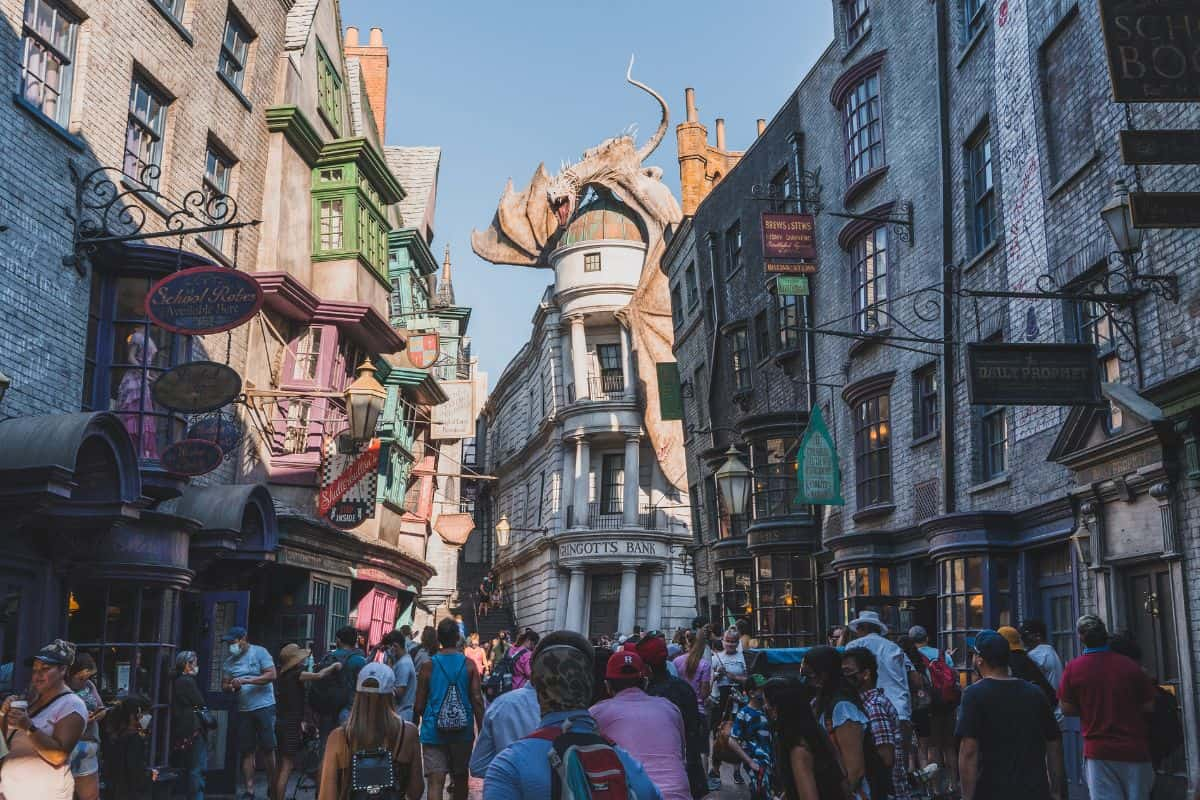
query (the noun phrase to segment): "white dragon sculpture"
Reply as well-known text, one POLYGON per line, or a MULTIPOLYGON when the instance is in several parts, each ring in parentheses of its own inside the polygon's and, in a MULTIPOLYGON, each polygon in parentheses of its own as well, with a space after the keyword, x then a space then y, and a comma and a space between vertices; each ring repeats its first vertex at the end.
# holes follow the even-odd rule
POLYGON ((632 77, 633 58, 626 75, 627 82, 651 95, 661 106, 661 122, 651 138, 638 149, 631 133, 611 138, 584 152, 579 162, 568 164, 552 177, 540 163, 526 189, 516 193, 510 178, 489 229, 472 232, 472 248, 482 259, 496 264, 549 268, 549 255, 555 248, 560 230, 567 225, 589 187, 604 188, 638 215, 647 234, 647 249, 640 282, 628 306, 619 313, 630 327, 637 356, 638 375, 646 397, 645 424, 666 478, 679 489, 687 485, 680 424, 661 420, 657 394, 656 362, 673 362, 671 311, 667 279, 660 267, 666 228, 681 221, 683 212, 673 194, 662 182, 661 168, 642 166, 645 159, 658 147, 668 130, 669 110, 663 96, 632 77))

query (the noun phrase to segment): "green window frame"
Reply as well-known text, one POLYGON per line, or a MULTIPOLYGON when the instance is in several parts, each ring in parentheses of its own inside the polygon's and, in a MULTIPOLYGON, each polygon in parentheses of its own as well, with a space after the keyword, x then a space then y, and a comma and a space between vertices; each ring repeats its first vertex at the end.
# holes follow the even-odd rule
POLYGON ((336 135, 341 135, 342 105, 342 90, 343 82, 324 46, 318 41, 318 111, 333 130, 336 135))
POLYGON ((388 278, 389 243, 388 236, 390 228, 383 213, 380 194, 361 173, 356 162, 321 164, 313 169, 312 178, 312 251, 314 261, 356 257, 385 282, 388 278))

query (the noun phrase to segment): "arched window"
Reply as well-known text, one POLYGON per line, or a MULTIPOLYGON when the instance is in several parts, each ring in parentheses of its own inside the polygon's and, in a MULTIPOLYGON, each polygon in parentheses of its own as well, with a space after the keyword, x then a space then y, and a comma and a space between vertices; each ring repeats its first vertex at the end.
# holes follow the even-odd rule
POLYGON ((156 462, 169 444, 183 437, 186 419, 182 416, 156 404, 152 396, 153 384, 163 372, 178 364, 192 360, 193 337, 173 334, 150 323, 145 314, 145 298, 157 276, 109 274, 96 269, 93 273, 89 310, 82 410, 107 410, 117 413, 129 434, 139 460, 156 462))

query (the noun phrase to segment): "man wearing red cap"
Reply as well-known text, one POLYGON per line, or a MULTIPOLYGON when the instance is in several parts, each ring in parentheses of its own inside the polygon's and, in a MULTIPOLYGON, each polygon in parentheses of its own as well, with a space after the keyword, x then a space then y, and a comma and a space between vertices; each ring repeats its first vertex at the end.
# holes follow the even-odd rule
POLYGON ((679 709, 684 723, 686 759, 686 770, 693 798, 702 798, 710 792, 701 759, 701 754, 707 752, 707 731, 697 706, 695 693, 690 684, 668 672, 668 651, 665 638, 657 633, 645 635, 636 645, 636 650, 648 669, 648 682, 645 690, 648 695, 668 700, 679 709))
POLYGON ((686 752, 686 736, 681 712, 670 700, 648 695, 644 690, 648 673, 645 664, 636 649, 622 648, 610 657, 605 671, 606 685, 611 697, 591 707, 590 712, 598 724, 599 732, 627 751, 642 764, 647 774, 659 789, 664 800, 692 800, 685 766, 686 752))

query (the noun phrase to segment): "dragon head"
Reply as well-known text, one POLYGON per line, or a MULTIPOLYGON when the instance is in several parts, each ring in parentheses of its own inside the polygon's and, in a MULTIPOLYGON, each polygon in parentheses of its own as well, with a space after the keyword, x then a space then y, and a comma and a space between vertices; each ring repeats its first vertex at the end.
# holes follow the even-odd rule
POLYGON ((546 198, 548 206, 555 216, 560 227, 566 227, 577 207, 581 187, 577 178, 569 165, 565 165, 551 180, 546 189, 546 198))

